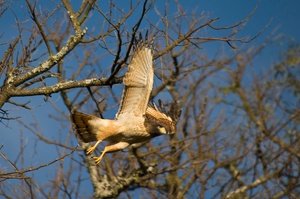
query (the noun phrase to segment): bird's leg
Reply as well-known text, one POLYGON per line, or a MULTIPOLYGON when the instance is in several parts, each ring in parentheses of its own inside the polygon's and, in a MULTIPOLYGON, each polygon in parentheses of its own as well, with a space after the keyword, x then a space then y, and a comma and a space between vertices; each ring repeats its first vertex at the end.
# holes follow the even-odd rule
POLYGON ((98 140, 94 145, 94 146, 91 147, 87 149, 86 155, 87 154, 89 154, 93 152, 99 144, 101 141, 102 140, 98 140))
POLYGON ((102 152, 102 154, 98 157, 92 157, 95 159, 95 163, 98 164, 99 164, 103 157, 105 153, 110 152, 112 152, 124 149, 125 148, 130 144, 126 142, 120 142, 118 143, 117 143, 113 145, 106 146, 102 152))
MULTIPOLYGON (((105 149, 101 152, 103 153, 98 157, 92 157, 95 159, 95 163, 98 164, 99 164, 103 157, 106 152, 105 149)), ((106 147, 105 146, 105 148, 106 148, 106 147)))

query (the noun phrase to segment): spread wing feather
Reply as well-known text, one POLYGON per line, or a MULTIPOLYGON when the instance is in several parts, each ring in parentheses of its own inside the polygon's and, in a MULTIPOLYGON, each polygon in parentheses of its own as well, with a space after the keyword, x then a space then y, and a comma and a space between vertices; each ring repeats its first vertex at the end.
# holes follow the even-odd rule
POLYGON ((141 118, 145 114, 150 95, 153 87, 153 81, 154 75, 152 63, 152 52, 150 48, 146 44, 141 41, 135 48, 134 54, 130 64, 129 65, 128 70, 124 77, 123 82, 125 86, 123 90, 122 98, 118 112, 116 115, 116 119, 123 117, 128 117, 128 115, 140 116, 141 118))

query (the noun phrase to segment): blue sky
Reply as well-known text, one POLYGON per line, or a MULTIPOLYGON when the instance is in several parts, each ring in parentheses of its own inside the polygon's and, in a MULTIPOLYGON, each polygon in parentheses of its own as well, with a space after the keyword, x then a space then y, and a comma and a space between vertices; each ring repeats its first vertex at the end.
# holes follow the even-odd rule
MULTIPOLYGON (((228 26, 238 22, 246 17, 255 7, 258 3, 258 9, 238 36, 245 37, 249 37, 253 36, 261 30, 271 21, 270 25, 260 36, 250 43, 238 45, 247 48, 260 45, 266 38, 281 34, 285 35, 287 38, 291 38, 294 40, 284 40, 281 46, 276 44, 275 48, 271 47, 267 48, 263 53, 256 61, 262 63, 271 63, 277 60, 279 52, 284 50, 288 42, 300 42, 300 16, 299 11, 300 5, 300 1, 296 0, 277 0, 245 1, 229 0, 225 1, 209 0, 198 1, 195 0, 191 1, 179 1, 182 5, 183 9, 189 11, 194 11, 198 13, 208 13, 212 18, 217 17, 221 17, 214 25, 219 27, 224 26, 228 26)), ((26 158, 25 163, 25 167, 30 166, 37 166, 41 163, 46 163, 58 157, 58 152, 52 147, 48 147, 42 143, 35 145, 33 144, 38 139, 25 129, 20 129, 20 125, 17 122, 11 121, 7 125, 7 127, 1 124, 0 129, 0 146, 3 145, 1 152, 7 155, 11 160, 15 160, 18 156, 19 151, 20 133, 23 133, 23 140, 28 146, 25 151, 26 158), (40 152, 42 144, 44 148, 42 153, 40 152)), ((38 121, 43 132, 45 132, 48 139, 59 140, 57 136, 62 129, 68 127, 69 123, 65 122, 63 127, 59 127, 58 124, 53 123, 49 124, 49 113, 53 112, 53 108, 44 101, 43 97, 34 97, 27 100, 34 100, 38 106, 33 110, 36 118, 33 117, 30 111, 18 109, 11 110, 11 117, 20 116, 24 118, 23 122, 29 125, 38 121)), ((19 18, 27 17, 27 13, 21 5, 21 1, 16 1, 11 9, 0 20, 1 27, 6 27, 9 23, 14 21, 14 16, 12 9, 19 18)), ((1 28, 0 35, 4 32, 4 37, 0 39, 2 41, 14 33, 12 26, 5 29, 1 28)), ((44 179, 49 179, 55 172, 48 172, 47 167, 39 171, 44 179)), ((205 52, 213 53, 219 45, 209 43, 206 48, 201 49, 205 52)), ((59 95, 53 95, 52 102, 62 105, 59 95)), ((10 167, 0 156, 0 168, 10 167)), ((155 6, 160 8, 165 5, 165 1, 156 1, 155 6)), ((3 56, 4 48, 0 46, 0 54, 3 56)), ((5 105, 3 109, 11 109, 13 106, 5 105)), ((89 188, 86 190, 91 190, 90 184, 86 183, 89 188)), ((174 6, 173 8, 175 13, 177 8, 174 6)))

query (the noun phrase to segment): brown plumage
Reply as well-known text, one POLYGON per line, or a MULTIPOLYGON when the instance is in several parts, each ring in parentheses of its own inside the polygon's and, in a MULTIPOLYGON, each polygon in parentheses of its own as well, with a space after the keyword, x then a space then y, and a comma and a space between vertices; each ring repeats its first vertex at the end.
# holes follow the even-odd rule
POLYGON ((177 123, 181 113, 177 108, 174 102, 170 107, 170 109, 167 113, 161 101, 159 101, 159 107, 154 102, 152 106, 148 104, 149 99, 153 86, 154 73, 152 63, 152 49, 140 38, 134 48, 134 54, 124 78, 123 82, 125 86, 123 92, 122 99, 115 120, 111 120, 103 119, 76 111, 72 111, 70 117, 77 136, 80 140, 87 143, 97 141, 94 146, 87 150, 87 154, 92 153, 96 148, 99 143, 105 140, 109 143, 104 149, 100 157, 95 157, 95 162, 99 163, 105 153, 121 150, 132 144, 137 143, 144 142, 156 136, 164 134, 171 134, 175 133, 177 123))

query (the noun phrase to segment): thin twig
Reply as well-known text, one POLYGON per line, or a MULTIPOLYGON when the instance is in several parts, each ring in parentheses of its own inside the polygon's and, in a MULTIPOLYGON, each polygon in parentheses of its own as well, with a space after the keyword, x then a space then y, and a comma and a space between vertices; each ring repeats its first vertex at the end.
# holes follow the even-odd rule
POLYGON ((22 170, 18 170, 14 163, 11 162, 7 157, 7 156, 0 151, 0 156, 2 156, 6 161, 10 163, 10 165, 17 170, 12 172, 2 173, 0 174, 0 178, 6 178, 6 176, 11 175, 17 174, 22 175, 25 173, 41 169, 42 168, 49 166, 61 160, 70 155, 75 151, 77 150, 78 146, 74 147, 69 153, 65 154, 60 157, 59 157, 54 160, 44 164, 42 164, 36 167, 30 167, 26 169, 22 170))

